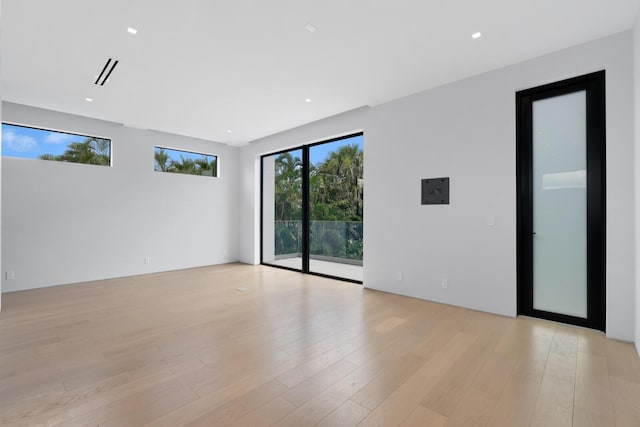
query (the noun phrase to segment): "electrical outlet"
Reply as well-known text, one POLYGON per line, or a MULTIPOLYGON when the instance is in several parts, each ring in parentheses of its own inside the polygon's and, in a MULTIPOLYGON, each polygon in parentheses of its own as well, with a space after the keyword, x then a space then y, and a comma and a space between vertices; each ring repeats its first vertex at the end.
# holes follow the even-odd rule
POLYGON ((493 215, 489 215, 491 216, 487 216, 487 225, 490 226, 494 226, 495 224, 495 219, 493 215))
POLYGON ((397 272, 396 277, 398 281, 402 281, 403 280, 403 276, 402 272, 398 271, 400 272, 397 272))
POLYGON ((145 257, 144 258, 144 264, 150 264, 151 262, 151 257, 147 257, 149 256, 145 257))
POLYGON ((15 278, 15 271, 7 271, 6 274, 6 280, 14 280, 15 278))
POLYGON ((447 289, 448 287, 448 279, 444 278, 441 281, 441 286, 443 289, 447 289))
POLYGON ((227 251, 228 253, 227 249, 224 249, 223 251, 223 255, 227 255, 227 251))

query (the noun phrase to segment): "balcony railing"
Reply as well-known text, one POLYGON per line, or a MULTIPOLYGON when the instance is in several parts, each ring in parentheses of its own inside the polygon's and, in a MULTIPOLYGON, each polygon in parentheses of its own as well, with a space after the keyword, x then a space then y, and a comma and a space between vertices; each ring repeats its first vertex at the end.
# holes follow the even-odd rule
MULTIPOLYGON (((309 243, 310 257, 315 259, 361 265, 363 252, 363 221, 310 221, 309 227, 309 243)), ((302 249, 302 221, 298 220, 289 221, 274 221, 275 255, 276 259, 295 257, 300 256, 302 249)))

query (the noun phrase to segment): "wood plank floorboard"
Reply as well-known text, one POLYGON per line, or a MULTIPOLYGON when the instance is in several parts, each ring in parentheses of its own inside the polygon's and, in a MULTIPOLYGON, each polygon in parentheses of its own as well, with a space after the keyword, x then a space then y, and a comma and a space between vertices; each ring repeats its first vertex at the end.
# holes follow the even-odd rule
POLYGON ((369 290, 354 284, 262 266, 231 264, 4 294, 0 323, 0 426, 324 426, 640 426, 640 361, 633 345, 608 339, 601 333, 529 318, 510 318, 369 290))

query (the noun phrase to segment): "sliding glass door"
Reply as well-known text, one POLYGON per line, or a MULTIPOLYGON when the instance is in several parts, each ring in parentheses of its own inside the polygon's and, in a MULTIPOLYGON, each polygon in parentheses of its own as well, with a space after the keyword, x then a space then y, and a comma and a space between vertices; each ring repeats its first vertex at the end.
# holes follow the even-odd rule
POLYGON ((268 155, 262 156, 262 264, 292 269, 314 274, 338 278, 361 283, 363 278, 363 201, 364 177, 363 172, 364 158, 363 135, 359 133, 268 155))

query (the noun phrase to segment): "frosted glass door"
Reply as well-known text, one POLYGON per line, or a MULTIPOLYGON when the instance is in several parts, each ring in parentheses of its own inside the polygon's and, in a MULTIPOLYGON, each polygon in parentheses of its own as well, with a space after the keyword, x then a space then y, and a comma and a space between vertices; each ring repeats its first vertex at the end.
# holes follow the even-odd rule
POLYGON ((586 90, 532 102, 532 135, 533 249, 533 309, 582 318, 587 318, 587 149, 586 90))

